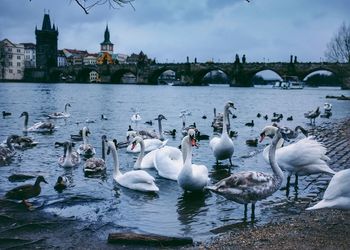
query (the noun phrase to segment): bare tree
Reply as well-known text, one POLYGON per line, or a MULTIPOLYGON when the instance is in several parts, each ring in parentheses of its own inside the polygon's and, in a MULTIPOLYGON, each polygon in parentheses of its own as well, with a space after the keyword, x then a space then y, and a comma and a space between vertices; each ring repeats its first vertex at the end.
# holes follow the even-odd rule
POLYGON ((127 4, 129 4, 134 9, 135 9, 132 3, 135 0, 73 0, 84 10, 85 14, 89 14, 89 11, 94 7, 98 5, 102 5, 109 4, 107 5, 111 8, 115 8, 122 7, 127 4))
POLYGON ((345 62, 350 63, 350 25, 347 25, 344 21, 337 32, 328 44, 327 49, 325 53, 326 58, 330 61, 335 62, 339 62, 343 63, 345 62))

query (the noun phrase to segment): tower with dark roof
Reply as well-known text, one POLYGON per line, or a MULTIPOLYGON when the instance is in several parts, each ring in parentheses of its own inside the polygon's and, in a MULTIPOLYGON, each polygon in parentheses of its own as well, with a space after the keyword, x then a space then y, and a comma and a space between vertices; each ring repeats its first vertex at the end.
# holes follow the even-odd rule
POLYGON ((52 27, 49 14, 44 14, 44 16, 41 30, 38 30, 37 27, 35 28, 36 42, 36 64, 37 68, 42 69, 48 69, 53 67, 57 67, 57 49, 58 33, 58 29, 53 23, 52 27))
POLYGON ((101 44, 100 42, 101 48, 101 52, 103 52, 101 53, 106 52, 110 54, 113 54, 113 45, 114 45, 110 40, 110 35, 108 27, 108 25, 106 25, 106 28, 104 34, 104 40, 101 44))

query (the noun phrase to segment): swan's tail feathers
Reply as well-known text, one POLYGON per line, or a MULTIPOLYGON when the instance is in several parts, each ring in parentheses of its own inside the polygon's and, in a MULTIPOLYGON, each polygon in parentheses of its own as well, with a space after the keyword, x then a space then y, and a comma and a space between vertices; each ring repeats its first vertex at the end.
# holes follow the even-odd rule
POLYGON ((209 190, 215 192, 216 192, 218 187, 214 185, 210 185, 212 186, 206 186, 205 185, 204 190, 209 190))
POLYGON ((314 206, 306 208, 306 210, 314 210, 328 207, 327 203, 323 200, 321 200, 321 201, 314 205, 314 206))

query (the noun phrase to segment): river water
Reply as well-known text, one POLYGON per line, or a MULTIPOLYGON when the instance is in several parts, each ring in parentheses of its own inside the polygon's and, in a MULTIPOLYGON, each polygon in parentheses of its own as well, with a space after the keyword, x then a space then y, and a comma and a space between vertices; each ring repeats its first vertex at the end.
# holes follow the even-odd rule
MULTIPOLYGON (((11 116, 0 119, 0 141, 4 141, 9 134, 22 134, 23 119, 18 117, 24 111, 29 112, 29 125, 41 120, 54 111, 63 111, 65 103, 71 103, 69 110, 71 117, 65 120, 54 120, 58 130, 51 134, 28 134, 40 143, 34 148, 18 152, 14 158, 8 165, 0 166, 0 195, 23 182, 9 182, 8 177, 16 173, 23 173, 33 175, 44 175, 49 184, 42 184, 42 194, 34 200, 34 205, 44 204, 42 210, 64 217, 74 218, 92 222, 107 223, 122 230, 180 236, 190 236, 197 240, 204 240, 213 235, 213 230, 226 225, 239 224, 243 221, 243 206, 211 193, 200 195, 185 195, 176 182, 164 179, 158 176, 155 170, 148 171, 153 175, 160 190, 158 194, 146 194, 122 188, 115 183, 112 177, 113 169, 111 158, 107 158, 108 166, 106 176, 98 178, 85 178, 81 165, 71 169, 60 168, 57 161, 63 150, 54 146, 54 142, 69 140, 71 134, 76 134, 84 126, 88 126, 91 132, 90 143, 95 146, 98 156, 102 155, 100 138, 104 134, 119 141, 124 141, 129 124, 135 128, 130 119, 135 109, 139 112, 143 119, 137 128, 157 129, 157 125, 146 125, 143 121, 152 120, 162 113, 167 119, 162 122, 164 131, 174 129, 181 131, 182 121, 179 117, 181 110, 187 110, 191 113, 186 120, 187 125, 195 123, 202 134, 213 135, 211 125, 214 107, 221 113, 227 100, 232 100, 237 108, 234 113, 238 118, 231 120, 231 128, 239 133, 234 140, 235 148, 233 160, 235 166, 232 171, 256 170, 270 172, 270 167, 263 161, 261 152, 269 141, 267 140, 256 147, 250 147, 245 144, 246 139, 257 139, 263 126, 271 124, 272 112, 281 113, 285 116, 279 124, 291 127, 298 125, 310 127, 303 113, 320 106, 322 111, 325 102, 330 102, 333 106, 333 115, 328 119, 319 117, 316 121, 316 126, 323 122, 335 120, 350 116, 350 102, 324 98, 328 95, 350 95, 349 91, 332 88, 306 88, 302 90, 284 90, 265 88, 232 88, 225 86, 191 87, 87 84, 1 83, 0 88, 0 111, 12 112, 11 116), (59 175, 64 175, 70 178, 72 185, 61 193, 56 192, 53 187, 59 175), (270 116, 268 121, 256 117, 257 113, 270 116), (255 126, 251 128, 244 125, 254 119, 255 126), (109 120, 100 120, 101 113, 105 115, 109 120), (286 121, 287 116, 293 116, 293 121, 286 121), (93 123, 84 123, 87 119, 96 121, 93 123), (204 114, 208 119, 201 119, 204 114)), ((289 204, 284 192, 280 190, 266 200, 256 203, 256 223, 264 224, 282 213, 290 212, 291 208, 283 210, 275 209, 276 204, 289 204)), ((215 160, 209 148, 209 140, 201 140, 198 148, 193 150, 193 163, 206 165, 209 170, 212 184, 229 174, 224 167, 215 167, 215 160)), ((131 170, 137 155, 127 154, 125 148, 118 150, 122 172, 131 170)), ((168 137, 168 145, 176 146, 180 144, 182 137, 180 133, 174 138, 168 137)), ((303 190, 308 183, 301 181, 299 190, 303 190)), ((228 161, 223 161, 222 165, 227 165, 228 161)), ((302 192, 299 197, 307 194, 302 192)))

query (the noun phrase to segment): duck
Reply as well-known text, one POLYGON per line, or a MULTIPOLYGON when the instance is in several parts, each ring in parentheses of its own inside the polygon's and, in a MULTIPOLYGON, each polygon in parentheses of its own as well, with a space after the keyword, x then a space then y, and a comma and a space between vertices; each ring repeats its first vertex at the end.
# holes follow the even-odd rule
POLYGON ((89 158, 96 154, 95 148, 90 144, 88 142, 88 134, 90 134, 90 130, 86 127, 83 127, 82 134, 83 140, 83 144, 79 145, 77 152, 79 153, 79 154, 84 156, 84 158, 89 158))
POLYGON ((2 111, 3 118, 5 118, 6 116, 10 116, 13 114, 11 112, 3 111, 2 111))
POLYGON ((250 121, 252 122, 245 123, 245 126, 253 127, 254 125, 254 120, 250 121))
POLYGON ((249 146, 253 147, 257 147, 258 143, 258 139, 257 138, 255 139, 250 139, 246 140, 246 144, 249 146))
POLYGON ((29 116, 28 112, 24 111, 20 116, 21 117, 25 117, 24 122, 24 127, 23 131, 26 132, 53 132, 55 128, 55 126, 53 123, 49 122, 45 122, 43 121, 36 123, 32 126, 28 128, 28 124, 29 116))
POLYGON ((147 169, 154 168, 154 160, 155 154, 158 149, 156 149, 150 152, 145 155, 145 147, 144 140, 142 137, 138 136, 134 138, 132 142, 132 150, 138 143, 140 146, 140 152, 138 157, 134 165, 134 169, 136 170, 141 169, 147 169))
POLYGON ((153 121, 151 120, 149 120, 144 123, 147 124, 151 126, 153 125, 153 121))
POLYGON ((16 152, 11 142, 14 135, 10 135, 9 137, 8 135, 6 142, 6 146, 0 146, 0 164, 2 164, 6 163, 11 160, 11 159, 16 153, 16 152))
POLYGON ((70 117, 70 115, 68 111, 68 107, 71 107, 70 103, 66 103, 65 105, 64 112, 55 112, 51 114, 50 114, 47 116, 51 119, 57 119, 66 118, 70 117))
POLYGON ((107 141, 107 139, 106 135, 104 135, 101 137, 102 145, 102 158, 94 157, 87 159, 84 165, 83 172, 84 170, 85 175, 100 173, 106 170, 105 153, 105 145, 107 141))
POLYGON ((73 167, 79 164, 80 164, 81 160, 79 153, 75 151, 73 151, 72 145, 73 144, 68 141, 64 143, 64 152, 63 156, 59 157, 58 162, 59 165, 63 167, 73 167))
POLYGON ((204 115, 203 114, 202 119, 207 119, 207 117, 208 116, 204 115))
POLYGON ((350 209, 350 190, 348 182, 350 177, 350 169, 346 169, 338 172, 334 175, 330 181, 328 186, 324 193, 322 200, 313 206, 306 209, 307 210, 313 210, 327 208, 334 208, 339 209, 346 210, 350 209))
POLYGON ((268 115, 266 113, 266 115, 262 117, 266 120, 268 120, 268 115))
POLYGON ((263 116, 259 113, 257 113, 257 118, 261 118, 259 117, 263 116))
POLYGON ((39 196, 41 192, 40 182, 48 183, 47 182, 42 175, 41 177, 41 175, 37 177, 35 182, 33 186, 33 184, 27 184, 19 186, 9 191, 5 194, 6 199, 22 200, 22 202, 28 209, 32 209, 32 204, 26 201, 28 199, 39 196))
POLYGON ((169 135, 173 137, 177 136, 176 135, 177 130, 175 129, 171 129, 173 130, 168 130, 163 132, 164 134, 169 135))
MULTIPOLYGON (((282 139, 278 142, 276 154, 276 158, 278 163, 282 170, 286 171, 288 173, 287 182, 287 194, 289 189, 290 183, 291 175, 295 174, 295 188, 297 188, 298 182, 298 176, 310 175, 315 174, 323 173, 325 174, 334 175, 335 171, 330 168, 327 163, 330 159, 326 155, 327 150, 323 145, 316 141, 314 137, 310 136, 300 140, 296 142, 283 147, 284 139, 282 139)), ((272 126, 265 126, 260 135, 260 143, 267 136, 271 137, 275 135, 279 128, 272 126)), ((270 146, 267 146, 263 151, 263 156, 264 160, 269 163, 268 154, 270 146)), ((284 129, 285 133, 285 139, 289 140, 288 135, 290 138, 290 131, 284 129)))
POLYGON ((35 141, 33 138, 26 136, 12 135, 11 143, 15 149, 24 150, 26 149, 35 147, 39 142, 35 141))
POLYGON ((68 178, 69 177, 63 176, 59 176, 57 179, 56 184, 55 182, 54 188, 57 192, 61 192, 69 186, 70 182, 68 178))
POLYGON ((315 120, 319 115, 320 117, 320 113, 321 113, 319 109, 321 108, 317 107, 316 110, 309 111, 305 113, 304 112, 304 117, 310 119, 310 124, 313 125, 311 124, 315 125, 315 120))
POLYGON ((101 114, 101 120, 108 120, 108 118, 103 114, 101 114))
POLYGON ((287 116, 287 121, 293 121, 293 116, 289 116, 288 118, 287 116))
POLYGON ((82 129, 80 129, 78 134, 71 134, 70 136, 71 140, 76 141, 82 141, 83 139, 82 133, 83 133, 82 129))
POLYGON ((160 190, 155 183, 155 178, 145 171, 143 170, 133 170, 123 173, 120 170, 119 160, 116 147, 114 141, 107 141, 107 154, 112 154, 114 165, 113 179, 121 186, 133 190, 143 192, 157 192, 160 190))
POLYGON ((234 103, 232 101, 228 101, 225 105, 224 107, 223 122, 223 126, 222 133, 220 137, 214 137, 210 140, 209 145, 216 159, 217 165, 219 160, 222 160, 229 159, 230 164, 232 167, 232 160, 231 160, 234 150, 234 146, 233 142, 229 136, 228 137, 227 128, 227 122, 229 109, 235 109, 234 103))
POLYGON ((207 186, 210 181, 208 177, 208 168, 204 165, 200 165, 192 164, 192 146, 197 146, 195 136, 195 129, 190 129, 187 136, 182 139, 181 147, 183 156, 185 155, 184 163, 182 168, 178 176, 177 181, 180 187, 186 192, 188 191, 191 192, 203 191, 205 186, 207 186))
POLYGON ((273 173, 268 173, 253 171, 244 171, 233 174, 226 178, 225 178, 213 185, 205 187, 206 189, 223 196, 227 199, 244 205, 244 221, 247 217, 247 207, 250 202, 251 204, 251 219, 254 220, 255 216, 255 203, 260 200, 265 199, 277 191, 280 187, 283 181, 284 175, 276 160, 276 150, 278 141, 284 136, 282 129, 278 129, 272 141, 269 153, 269 161, 273 173))
POLYGON ((182 151, 176 147, 169 146, 165 146, 156 150, 154 158, 154 162, 153 162, 156 170, 158 171, 158 175, 162 177, 170 180, 177 181, 178 176, 182 168, 183 168, 184 160, 182 151))

